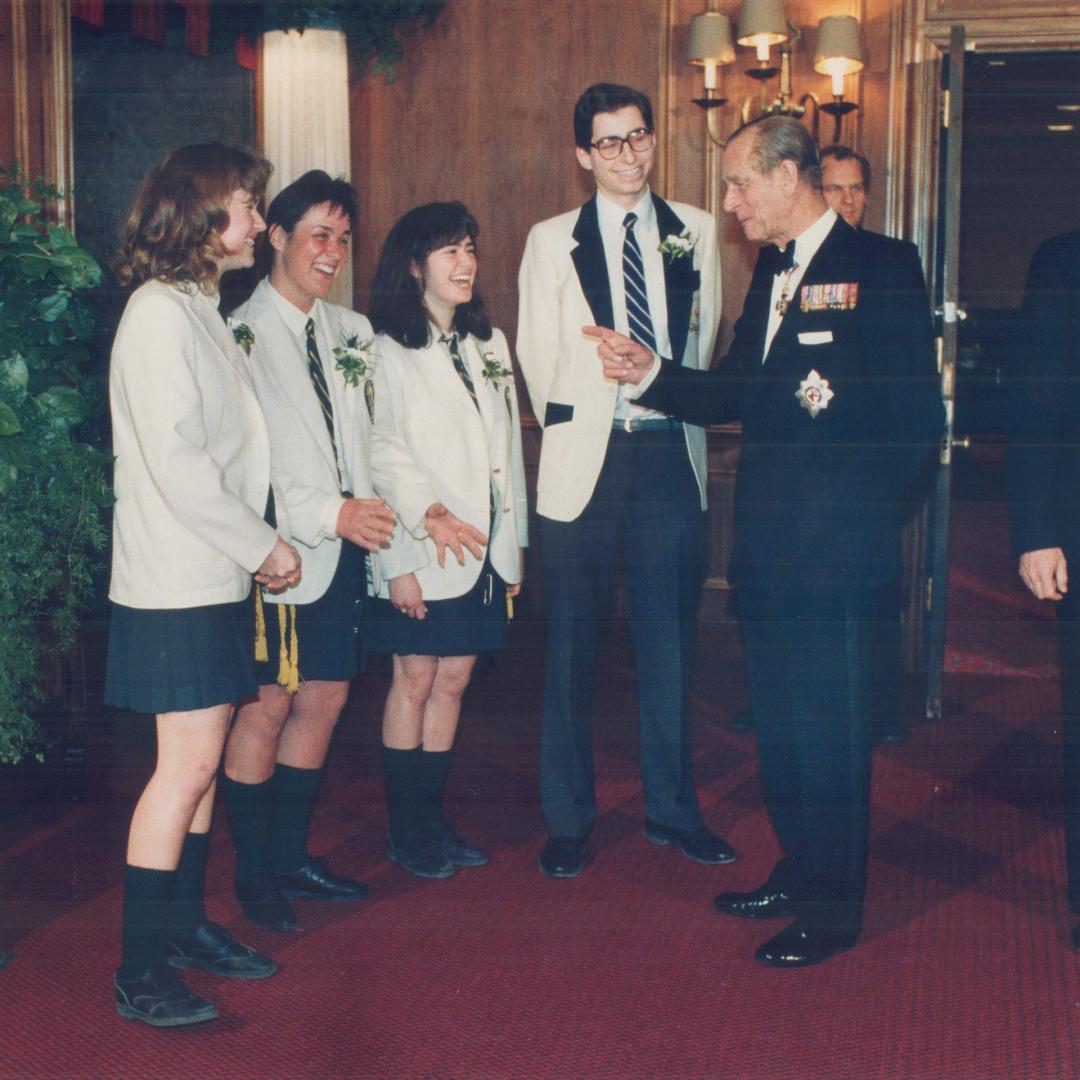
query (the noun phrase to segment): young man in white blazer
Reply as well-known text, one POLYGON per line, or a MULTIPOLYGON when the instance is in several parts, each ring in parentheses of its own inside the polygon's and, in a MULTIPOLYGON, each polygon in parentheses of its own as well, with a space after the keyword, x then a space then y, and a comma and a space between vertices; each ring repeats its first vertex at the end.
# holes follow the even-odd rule
POLYGON ((550 877, 573 877, 583 869, 586 841, 596 815, 591 742, 596 627, 610 593, 616 550, 621 548, 628 622, 635 650, 647 838, 703 863, 728 863, 735 853, 702 822, 693 775, 688 709, 689 675, 699 592, 704 570, 704 517, 707 477, 704 430, 633 406, 596 366, 594 344, 580 329, 590 323, 619 329, 682 364, 705 370, 710 364, 718 327, 720 288, 716 221, 700 209, 659 199, 647 186, 657 149, 650 100, 640 91, 613 83, 587 88, 574 109, 577 162, 595 179, 597 193, 583 207, 537 224, 529 234, 519 276, 520 303, 517 351, 535 415, 543 429, 537 496, 548 642, 541 744, 541 799, 549 839, 540 856, 540 868, 550 877))
MULTIPOLYGON (((307 831, 329 743, 357 669, 359 617, 366 588, 365 549, 374 575, 380 572, 375 553, 393 534, 396 514, 372 489, 369 467, 371 431, 370 398, 372 330, 366 317, 325 300, 348 257, 357 210, 355 189, 314 169, 280 191, 267 210, 268 238, 272 252, 271 271, 229 321, 245 352, 270 436, 275 512, 286 517, 306 567, 302 586, 280 595, 263 594, 261 616, 269 646, 257 697, 241 704, 225 752, 225 794, 237 849, 236 892, 246 916, 266 929, 283 932, 297 925, 288 897, 341 901, 363 899, 367 887, 328 870, 322 860, 307 854, 307 831)), ((409 546, 402 542, 394 550, 407 560, 409 546)))

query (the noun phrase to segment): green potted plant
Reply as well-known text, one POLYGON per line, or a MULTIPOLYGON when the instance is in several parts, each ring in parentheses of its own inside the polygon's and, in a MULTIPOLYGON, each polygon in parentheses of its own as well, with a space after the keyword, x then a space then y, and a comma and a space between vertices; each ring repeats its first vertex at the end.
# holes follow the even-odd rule
POLYGON ((51 655, 69 648, 77 632, 79 613, 90 604, 106 538, 105 515, 111 500, 108 455, 95 445, 88 421, 104 412, 90 369, 90 345, 97 320, 85 293, 99 283, 102 272, 91 255, 79 247, 70 229, 51 223, 47 209, 59 193, 24 181, 17 166, 0 166, 0 763, 15 763, 32 752, 41 758, 43 735, 31 712, 45 700, 44 665, 51 655))

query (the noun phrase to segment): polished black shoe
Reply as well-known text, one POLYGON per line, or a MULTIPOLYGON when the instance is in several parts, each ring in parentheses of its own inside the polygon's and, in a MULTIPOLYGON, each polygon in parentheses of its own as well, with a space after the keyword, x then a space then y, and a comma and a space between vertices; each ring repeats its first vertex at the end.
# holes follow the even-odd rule
POLYGON ((462 839, 444 820, 431 825, 431 837, 451 864, 462 867, 477 867, 485 865, 489 862, 489 856, 481 849, 462 839))
POLYGON ((209 920, 194 928, 179 933, 170 931, 166 940, 166 960, 172 967, 181 969, 191 967, 210 972, 224 978, 251 980, 267 978, 277 972, 276 964, 270 959, 236 940, 226 928, 209 920))
POLYGON ((565 837, 552 837, 545 845, 539 857, 540 871, 548 877, 559 878, 573 878, 580 874, 584 867, 585 838, 565 837))
POLYGON ((796 904, 792 897, 782 889, 768 883, 756 890, 745 892, 728 892, 720 894, 714 899, 714 906, 718 912, 754 919, 764 919, 793 916, 797 913, 796 904))
POLYGON ((739 733, 746 733, 754 730, 753 713, 749 706, 732 716, 729 722, 729 727, 732 732, 739 733))
POLYGON ((798 919, 762 946, 755 952, 755 959, 764 965, 780 968, 796 968, 819 964, 839 952, 851 948, 857 939, 857 934, 819 927, 798 919))
POLYGON ((644 828, 646 838, 652 843, 660 845, 673 845, 687 857, 703 864, 716 865, 730 863, 736 859, 736 854, 726 842, 712 833, 706 826, 701 825, 691 830, 679 830, 646 820, 644 828))
POLYGON ((275 875, 277 884, 285 897, 330 901, 358 901, 369 897, 369 889, 364 883, 330 872, 321 858, 308 856, 302 867, 293 873, 275 875))
POLYGON ((261 928, 276 933, 293 931, 297 925, 296 914, 271 874, 260 872, 259 873, 238 875, 235 882, 236 897, 246 917, 261 928))
POLYGON ((883 724, 873 729, 872 737, 874 744, 901 744, 908 741, 909 733, 906 725, 899 722, 888 724, 883 724))
POLYGON ((142 1022, 155 1027, 183 1026, 212 1020, 218 1016, 218 1010, 212 1003, 188 990, 172 969, 166 965, 151 967, 136 977, 127 977, 118 972, 115 977, 115 997, 117 1012, 123 1017, 142 1022))
POLYGON ((434 880, 441 880, 451 877, 455 874, 455 867, 438 843, 426 836, 399 843, 391 836, 387 852, 388 858, 410 873, 423 878, 434 880))

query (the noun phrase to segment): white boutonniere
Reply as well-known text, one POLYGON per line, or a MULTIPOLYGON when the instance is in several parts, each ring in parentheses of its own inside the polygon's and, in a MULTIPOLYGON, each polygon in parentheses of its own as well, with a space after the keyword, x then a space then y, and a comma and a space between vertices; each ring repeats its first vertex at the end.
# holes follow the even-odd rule
POLYGON ((372 338, 361 341, 359 334, 343 334, 342 343, 333 349, 333 354, 336 360, 336 368, 341 372, 346 383, 353 387, 358 386, 361 378, 371 372, 374 367, 374 351, 372 338))
POLYGON ((246 323, 229 323, 234 339, 246 355, 250 355, 251 349, 255 341, 255 337, 251 328, 246 323))
POLYGON ((492 350, 487 352, 481 351, 481 355, 483 366, 482 373, 484 379, 497 389, 502 386, 502 381, 512 375, 512 370, 503 366, 492 350))
POLYGON ((681 234, 677 235, 673 233, 668 235, 659 245, 658 250, 673 262, 684 258, 691 259, 695 246, 695 239, 686 228, 681 234))

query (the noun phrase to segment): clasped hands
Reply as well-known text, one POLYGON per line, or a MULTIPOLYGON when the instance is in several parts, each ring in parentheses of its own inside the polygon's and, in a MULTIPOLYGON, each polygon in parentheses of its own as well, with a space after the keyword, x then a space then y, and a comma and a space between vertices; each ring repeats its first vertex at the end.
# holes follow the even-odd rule
POLYGON ((295 586, 301 581, 301 558, 297 549, 278 536, 274 546, 254 575, 255 582, 276 593, 295 586))
POLYGON ((599 341, 598 354, 602 362, 604 376, 621 383, 639 384, 651 370, 656 360, 655 354, 645 346, 613 330, 597 326, 583 326, 583 333, 599 341))

